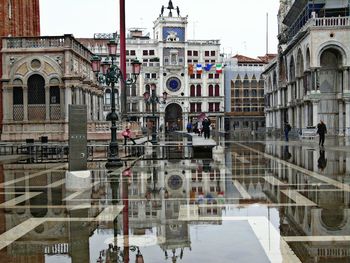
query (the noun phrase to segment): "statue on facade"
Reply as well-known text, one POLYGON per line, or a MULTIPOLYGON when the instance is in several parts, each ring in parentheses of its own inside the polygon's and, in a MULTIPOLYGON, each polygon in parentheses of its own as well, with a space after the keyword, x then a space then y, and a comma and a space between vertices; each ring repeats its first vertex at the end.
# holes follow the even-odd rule
POLYGON ((178 17, 180 17, 180 10, 178 6, 177 5, 176 9, 178 17))
POLYGON ((161 12, 160 16, 163 16, 164 10, 164 5, 163 4, 161 8, 161 12))

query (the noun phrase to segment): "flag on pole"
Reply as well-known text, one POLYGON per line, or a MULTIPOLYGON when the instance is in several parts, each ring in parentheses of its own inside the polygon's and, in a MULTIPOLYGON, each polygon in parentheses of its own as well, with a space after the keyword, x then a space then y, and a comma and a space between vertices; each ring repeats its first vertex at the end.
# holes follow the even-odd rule
POLYGON ((206 64, 206 66, 204 68, 205 71, 210 71, 211 67, 212 69, 213 64, 206 64))
POLYGON ((197 64, 196 66, 196 70, 197 74, 201 74, 202 72, 202 65, 201 64, 197 64))
POLYGON ((216 73, 222 73, 222 64, 216 64, 216 73))

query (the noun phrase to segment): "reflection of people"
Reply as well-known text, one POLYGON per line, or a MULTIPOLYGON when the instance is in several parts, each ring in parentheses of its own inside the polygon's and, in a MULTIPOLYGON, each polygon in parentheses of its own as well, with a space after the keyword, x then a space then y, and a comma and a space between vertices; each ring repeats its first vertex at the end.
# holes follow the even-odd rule
POLYGON ((192 130, 192 123, 190 122, 189 121, 187 125, 186 129, 187 127, 187 131, 189 134, 192 130))
POLYGON ((319 124, 317 126, 317 134, 319 134, 319 146, 323 146, 322 147, 324 146, 325 136, 326 132, 327 134, 327 130, 326 126, 322 120, 321 120, 319 124))
POLYGON ((209 139, 210 135, 210 128, 211 122, 209 118, 207 117, 203 120, 202 125, 204 134, 204 138, 207 139, 209 139))
POLYGON ((290 146, 286 145, 284 147, 284 158, 285 160, 289 160, 292 156, 290 152, 289 151, 289 147, 290 146))
POLYGON ((318 161, 318 167, 322 172, 326 167, 327 163, 327 159, 325 159, 325 152, 324 150, 320 150, 319 153, 320 155, 318 161))
POLYGON ((291 126, 287 121, 284 126, 284 130, 285 140, 288 141, 289 141, 289 133, 291 129, 291 126))
POLYGON ((134 145, 135 144, 136 144, 135 140, 132 138, 131 137, 131 132, 129 128, 125 128, 127 129, 124 131, 123 131, 122 135, 124 138, 124 145, 128 144, 127 143, 127 141, 128 139, 132 141, 134 145))

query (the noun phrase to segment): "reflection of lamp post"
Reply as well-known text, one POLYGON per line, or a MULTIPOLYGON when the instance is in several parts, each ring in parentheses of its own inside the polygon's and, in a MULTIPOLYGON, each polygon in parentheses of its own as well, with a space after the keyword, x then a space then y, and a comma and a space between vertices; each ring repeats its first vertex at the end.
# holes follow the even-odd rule
POLYGON ((156 125, 155 109, 157 103, 161 104, 165 104, 166 102, 167 96, 168 94, 164 90, 163 95, 163 101, 160 101, 158 96, 156 94, 156 90, 155 92, 156 86, 157 85, 153 84, 151 86, 151 94, 147 91, 143 94, 144 98, 144 100, 147 104, 151 104, 152 106, 152 117, 153 121, 152 132, 152 136, 151 143, 153 144, 157 144, 156 125))
POLYGON ((129 180, 133 173, 131 167, 128 167, 121 172, 120 177, 116 178, 112 178, 111 182, 112 195, 113 199, 112 204, 117 204, 120 198, 119 187, 119 182, 121 181, 123 186, 122 193, 122 198, 124 207, 123 212, 123 225, 124 243, 124 247, 119 247, 117 243, 118 237, 118 216, 113 221, 114 243, 109 244, 107 249, 100 251, 100 255, 98 259, 97 258, 97 263, 108 262, 113 262, 117 263, 122 262, 129 262, 129 250, 133 252, 137 251, 135 259, 135 263, 144 263, 143 255, 142 255, 138 246, 133 245, 129 246, 129 218, 128 216, 129 212, 129 208, 128 204, 129 200, 128 195, 128 190, 129 180))
POLYGON ((109 146, 108 161, 105 167, 119 167, 123 165, 118 155, 117 130, 116 123, 118 116, 116 112, 115 101, 115 84, 121 79, 124 83, 126 87, 135 83, 140 73, 141 67, 141 63, 136 60, 132 61, 132 78, 128 79, 124 81, 124 77, 119 67, 115 63, 116 58, 117 54, 117 40, 111 40, 108 44, 108 51, 111 58, 111 63, 104 61, 101 66, 101 58, 95 55, 91 60, 92 64, 92 68, 96 75, 100 83, 104 83, 108 86, 111 85, 111 112, 107 116, 107 121, 111 121, 111 141, 109 146), (102 69, 102 73, 100 73, 101 67, 102 69))

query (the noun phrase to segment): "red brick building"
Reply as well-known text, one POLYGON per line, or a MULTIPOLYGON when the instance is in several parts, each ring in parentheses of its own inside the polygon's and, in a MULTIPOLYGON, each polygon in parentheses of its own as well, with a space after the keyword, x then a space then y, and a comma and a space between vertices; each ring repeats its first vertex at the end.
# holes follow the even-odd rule
MULTIPOLYGON (((39 0, 0 0, 0 51, 2 48, 2 38, 10 36, 40 36, 40 19, 39 4, 39 0)), ((2 129, 3 110, 2 95, 2 84, 0 81, 0 132, 2 129)), ((2 76, 2 56, 0 56, 0 76, 2 76)))

